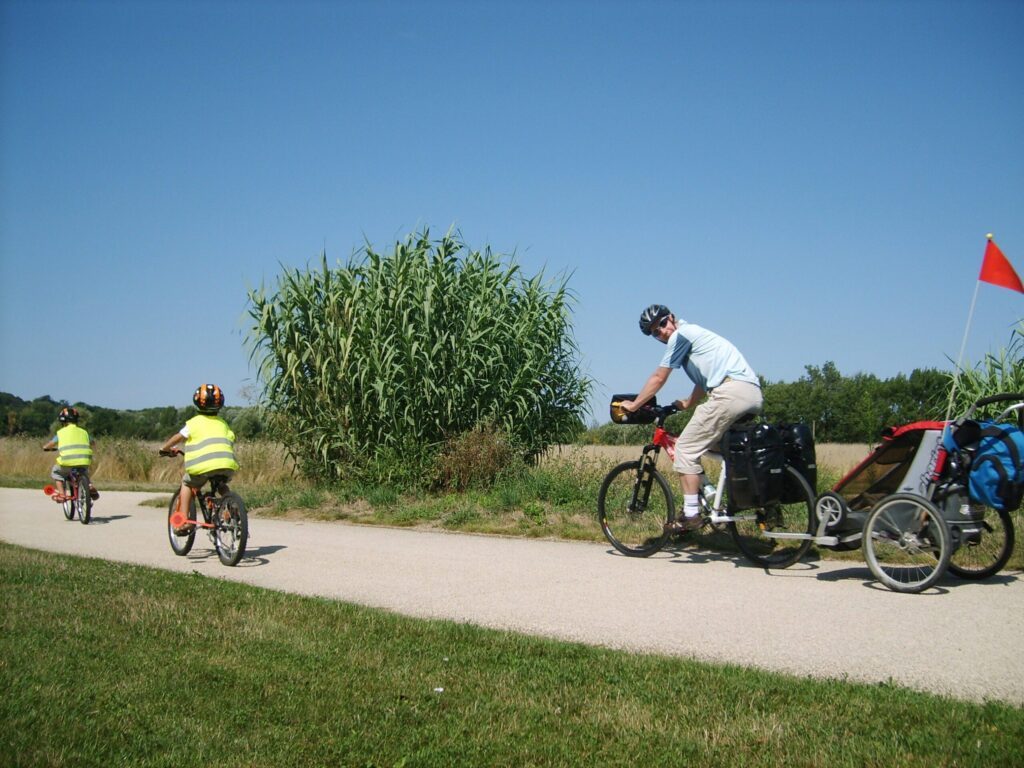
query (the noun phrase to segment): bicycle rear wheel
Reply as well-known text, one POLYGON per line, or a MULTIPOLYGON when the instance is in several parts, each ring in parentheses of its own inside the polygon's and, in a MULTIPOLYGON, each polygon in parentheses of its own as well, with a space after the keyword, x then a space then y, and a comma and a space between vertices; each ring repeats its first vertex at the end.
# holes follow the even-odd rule
POLYGON ((73 500, 71 483, 70 479, 65 481, 65 499, 61 504, 66 519, 70 521, 75 519, 77 513, 77 509, 73 500))
POLYGON ((815 513, 815 495, 807 482, 795 468, 788 465, 784 468, 788 478, 787 484, 800 489, 801 499, 789 503, 775 502, 764 507, 730 513, 736 519, 728 524, 730 533, 736 546, 745 557, 755 564, 765 568, 786 568, 798 562, 809 549, 814 531, 815 513))
POLYGON ((168 534, 171 547, 176 555, 183 556, 189 553, 195 540, 196 530, 194 523, 197 519, 197 504, 195 493, 192 494, 190 503, 186 518, 194 524, 188 525, 188 531, 179 535, 175 530, 175 526, 171 523, 171 519, 177 510, 180 494, 180 487, 172 497, 168 510, 168 534))
POLYGON ((228 492, 218 502, 214 511, 215 519, 214 537, 215 547, 219 558, 224 565, 235 566, 244 555, 248 536, 247 511, 240 496, 233 492, 228 492))
POLYGON ((88 476, 83 473, 77 475, 75 491, 76 498, 75 503, 79 520, 82 524, 89 524, 91 517, 91 510, 92 502, 89 490, 89 485, 88 476))
POLYGON ((674 515, 674 500, 670 487, 664 477, 653 467, 638 460, 617 465, 604 479, 598 495, 598 518, 605 537, 622 554, 633 557, 647 557, 663 548, 669 537, 664 527, 674 515))
POLYGON ((961 578, 973 580, 985 579, 997 574, 1006 564, 1014 551, 1015 537, 1014 524, 1010 513, 985 507, 982 519, 974 523, 955 523, 950 525, 956 547, 951 555, 948 566, 949 571, 961 578))
POLYGON ((877 580, 894 591, 910 593, 920 592, 930 587, 941 577, 949 562, 951 546, 949 529, 939 510, 928 500, 915 494, 894 494, 885 498, 871 510, 865 523, 862 544, 868 566, 877 580))

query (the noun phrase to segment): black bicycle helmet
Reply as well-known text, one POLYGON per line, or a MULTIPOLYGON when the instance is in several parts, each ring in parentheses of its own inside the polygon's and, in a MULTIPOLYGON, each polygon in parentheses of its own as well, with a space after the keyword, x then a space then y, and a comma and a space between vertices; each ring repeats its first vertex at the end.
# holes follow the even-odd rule
POLYGON ((641 313, 639 324, 641 330, 644 335, 650 336, 652 333, 652 327, 659 322, 665 317, 671 315, 671 311, 665 306, 660 304, 652 304, 641 313))
POLYGON ((193 403, 200 413, 205 414, 217 414, 224 404, 224 397, 222 391, 218 386, 211 384, 202 384, 195 391, 193 398, 193 403))
POLYGON ((79 420, 79 413, 75 407, 65 407, 59 412, 58 421, 61 423, 77 423, 79 420))

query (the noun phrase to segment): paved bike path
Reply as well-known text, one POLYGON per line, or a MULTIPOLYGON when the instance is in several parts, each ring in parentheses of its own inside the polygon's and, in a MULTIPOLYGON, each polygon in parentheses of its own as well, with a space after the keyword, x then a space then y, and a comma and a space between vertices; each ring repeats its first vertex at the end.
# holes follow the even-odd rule
POLYGON ((166 536, 166 510, 137 504, 170 494, 104 492, 89 526, 66 521, 58 506, 39 491, 0 489, 0 539, 27 547, 107 559, 245 582, 250 585, 380 607, 411 616, 439 618, 609 647, 754 666, 798 675, 887 682, 977 701, 995 699, 1024 705, 1024 575, 1007 571, 987 582, 965 582, 948 575, 931 592, 918 595, 900 595, 875 584, 864 562, 809 562, 770 574, 730 555, 687 548, 644 559, 623 558, 604 544, 539 541, 302 521, 252 519, 248 554, 235 569, 221 566, 206 537, 198 535, 193 553, 183 558, 172 554, 166 536))

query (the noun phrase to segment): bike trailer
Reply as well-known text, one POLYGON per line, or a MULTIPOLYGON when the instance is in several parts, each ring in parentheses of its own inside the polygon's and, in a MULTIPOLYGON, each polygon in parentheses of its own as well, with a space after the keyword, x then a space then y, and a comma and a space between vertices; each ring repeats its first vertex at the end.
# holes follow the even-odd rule
POLYGON ((896 493, 910 493, 923 494, 927 488, 932 457, 939 444, 946 422, 922 421, 896 427, 889 427, 883 430, 881 443, 831 489, 844 498, 851 511, 868 511, 884 497, 896 493))

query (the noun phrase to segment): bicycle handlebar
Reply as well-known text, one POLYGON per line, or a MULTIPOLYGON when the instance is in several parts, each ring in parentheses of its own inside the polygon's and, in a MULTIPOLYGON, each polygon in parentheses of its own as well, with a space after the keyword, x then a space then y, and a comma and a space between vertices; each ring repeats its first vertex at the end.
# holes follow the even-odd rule
POLYGON ((159 450, 159 455, 165 457, 173 457, 178 456, 184 453, 181 451, 176 449, 166 450, 159 450))
POLYGON ((647 408, 657 416, 659 420, 663 420, 681 410, 673 402, 663 406, 654 406, 646 405, 641 408, 647 408))

